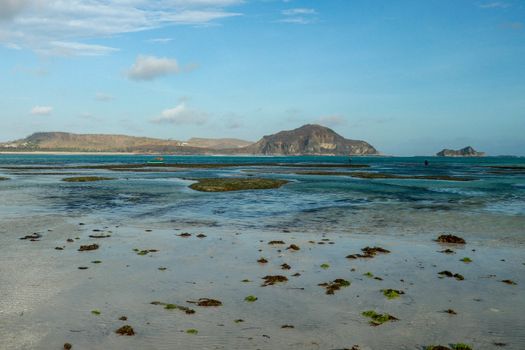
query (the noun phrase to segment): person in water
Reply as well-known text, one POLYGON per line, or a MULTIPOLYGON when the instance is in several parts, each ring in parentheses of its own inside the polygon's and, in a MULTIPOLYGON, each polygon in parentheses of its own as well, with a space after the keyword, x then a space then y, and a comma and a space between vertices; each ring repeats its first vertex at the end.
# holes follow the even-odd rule
POLYGON ((425 166, 428 166, 429 164, 428 160, 425 160, 424 163, 425 166))

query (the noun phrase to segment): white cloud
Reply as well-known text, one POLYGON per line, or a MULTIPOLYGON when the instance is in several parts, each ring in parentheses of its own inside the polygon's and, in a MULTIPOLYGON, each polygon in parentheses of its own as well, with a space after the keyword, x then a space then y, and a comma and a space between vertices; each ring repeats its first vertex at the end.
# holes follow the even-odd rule
POLYGON ((49 106, 36 106, 31 109, 30 114, 35 115, 42 116, 51 114, 53 110, 53 107, 49 106))
POLYGON ((347 120, 343 117, 338 115, 329 115, 327 116, 323 116, 319 118, 316 122, 319 124, 326 126, 337 126, 346 124, 347 120))
POLYGON ((208 120, 208 116, 206 113, 194 110, 188 108, 183 101, 176 106, 172 108, 166 109, 162 111, 160 116, 152 120, 152 122, 156 123, 183 124, 193 124, 200 125, 205 124, 208 120))
POLYGON ((281 12, 284 17, 279 21, 284 23, 301 24, 307 24, 314 23, 317 19, 317 11, 312 8, 291 8, 281 11, 281 12))
POLYGON ((176 60, 167 58, 161 58, 153 56, 147 56, 141 55, 137 57, 135 62, 127 72, 128 78, 135 80, 152 80, 159 77, 171 74, 179 73, 180 69, 176 60))
POLYGON ((173 38, 154 38, 147 41, 150 41, 148 42, 157 43, 167 43, 173 41, 173 38))
POLYGON ((243 0, 113 0, 0 0, 0 43, 11 43, 40 52, 48 54, 57 54, 56 43, 68 43, 67 48, 72 54, 90 52, 98 55, 111 53, 115 50, 104 46, 78 47, 82 41, 105 38, 120 34, 155 29, 177 24, 203 25, 219 19, 242 15, 229 9, 230 7, 242 4, 243 0))
POLYGON ((287 9, 282 11, 282 14, 287 16, 300 15, 306 15, 315 14, 317 13, 315 9, 309 8, 294 8, 292 9, 287 9))

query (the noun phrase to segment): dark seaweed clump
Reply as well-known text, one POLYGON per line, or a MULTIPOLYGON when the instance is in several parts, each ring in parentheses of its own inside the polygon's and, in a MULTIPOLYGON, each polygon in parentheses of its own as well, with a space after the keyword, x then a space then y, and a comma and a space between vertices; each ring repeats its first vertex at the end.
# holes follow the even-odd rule
POLYGON ((263 276, 264 283, 261 285, 264 286, 273 285, 277 283, 287 282, 288 280, 289 279, 285 276, 279 275, 268 275, 264 277, 263 276))
POLYGON ((446 235, 440 235, 436 240, 437 242, 444 243, 464 244, 466 244, 466 241, 462 238, 454 235, 448 234, 446 235))
POLYGON ((78 251, 90 251, 99 249, 99 245, 97 244, 92 244, 90 245, 81 245, 78 251))
POLYGON ((447 270, 437 273, 440 275, 448 277, 453 277, 458 280, 464 280, 464 276, 458 273, 455 273, 455 274, 447 270))
POLYGON ((390 251, 380 247, 366 247, 361 249, 363 253, 364 254, 352 254, 345 257, 349 259, 366 258, 372 258, 378 254, 379 253, 386 254, 390 253, 390 251))
POLYGON ((135 333, 132 327, 128 325, 124 325, 115 331, 116 333, 120 335, 131 336, 135 335, 135 333))
POLYGON ((325 288, 326 292, 327 295, 331 295, 335 294, 335 290, 336 292, 342 288, 350 286, 350 282, 344 279, 335 279, 334 281, 325 283, 318 284, 318 286, 321 286, 325 288))

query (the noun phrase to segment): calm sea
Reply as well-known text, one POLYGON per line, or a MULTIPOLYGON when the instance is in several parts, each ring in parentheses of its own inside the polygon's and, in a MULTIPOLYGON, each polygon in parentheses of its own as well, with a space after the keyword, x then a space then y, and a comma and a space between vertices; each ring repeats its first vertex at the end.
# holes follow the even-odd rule
POLYGON ((117 222, 136 220, 175 226, 218 226, 236 229, 249 228, 269 230, 316 231, 333 231, 369 234, 433 234, 440 231, 453 231, 481 238, 508 240, 522 243, 525 239, 525 170, 499 169, 490 166, 525 166, 525 158, 497 157, 470 158, 404 157, 356 157, 351 159, 352 163, 370 165, 367 169, 338 169, 336 165, 349 163, 349 157, 233 157, 211 156, 165 156, 166 163, 237 163, 236 167, 204 169, 161 169, 157 172, 116 171, 95 169, 55 169, 59 167, 105 164, 142 164, 154 157, 149 156, 107 155, 0 155, 0 176, 8 177, 9 181, 0 181, 0 213, 2 218, 14 218, 20 215, 50 215, 58 213, 71 216, 94 215, 117 222), (190 178, 253 176, 287 179, 290 183, 276 190, 217 193, 201 193, 189 189, 190 178), (366 171, 402 175, 445 175, 475 178, 469 182, 402 179, 362 179, 345 176, 299 175, 293 173, 297 168, 273 166, 255 166, 264 163, 295 163, 300 170, 302 165, 310 163, 325 163, 335 165, 333 169, 323 167, 322 171, 366 171), (115 179, 110 181, 77 184, 60 181, 69 174, 107 176, 115 179), (54 169, 26 169, 49 166, 54 169), (25 169, 5 169, 14 165, 25 169))

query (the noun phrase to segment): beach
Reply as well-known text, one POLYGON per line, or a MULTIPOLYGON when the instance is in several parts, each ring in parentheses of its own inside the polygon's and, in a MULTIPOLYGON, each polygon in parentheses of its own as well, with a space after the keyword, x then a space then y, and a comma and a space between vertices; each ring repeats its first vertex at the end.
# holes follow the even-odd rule
POLYGON ((493 166, 520 167, 520 159, 431 159, 429 168, 423 167, 420 159, 375 157, 358 159, 367 169, 344 169, 345 157, 257 158, 238 159, 239 166, 222 168, 219 163, 231 164, 232 158, 210 157, 170 157, 166 161, 193 164, 214 163, 214 168, 184 167, 140 168, 145 159, 131 156, 58 156, 4 155, 0 169, 1 182, 0 263, 0 336, 2 349, 62 349, 67 342, 75 349, 420 349, 433 345, 467 344, 474 349, 522 349, 525 345, 523 331, 525 250, 525 190, 520 169, 502 172, 493 166), (251 178, 286 180, 280 187, 271 189, 206 193, 188 188, 202 178, 251 178), (70 184, 61 180, 74 176, 104 177, 109 180, 70 184), (436 242, 437 237, 450 233, 466 240, 465 244, 436 242), (91 168, 87 166, 137 163, 137 169, 91 168), (355 172, 396 175, 404 178, 364 178, 355 172), (375 325, 369 311, 393 317, 375 325), (201 297, 220 301, 220 306, 199 306, 201 297), (124 325, 132 326, 133 337, 114 333, 124 325), (285 276, 285 280, 264 286, 266 276, 285 276), (448 176, 453 180, 424 179, 420 176, 448 176), (308 164, 328 164, 332 167, 315 168, 316 175, 308 164), (369 255, 367 248, 382 248, 369 255))

